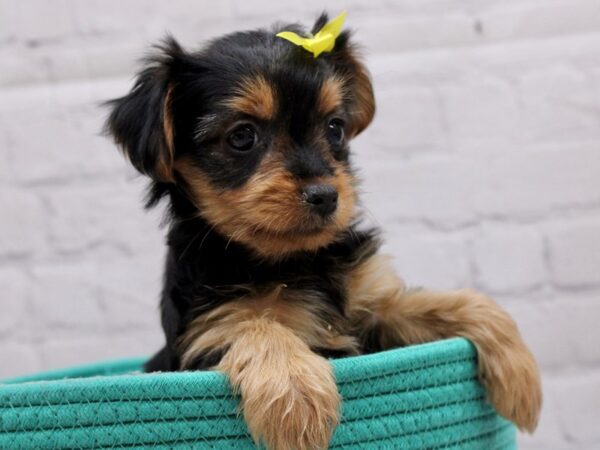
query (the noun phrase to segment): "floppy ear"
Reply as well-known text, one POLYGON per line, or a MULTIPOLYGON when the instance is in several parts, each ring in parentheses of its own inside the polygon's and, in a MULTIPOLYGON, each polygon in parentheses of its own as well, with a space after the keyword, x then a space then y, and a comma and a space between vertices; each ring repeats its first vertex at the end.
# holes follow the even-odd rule
POLYGON ((146 67, 138 75, 133 88, 126 96, 107 102, 112 109, 105 127, 136 169, 140 172, 151 177, 156 181, 167 182, 173 181, 174 137, 173 119, 171 108, 172 85, 170 85, 171 69, 176 58, 182 54, 182 49, 173 38, 167 38, 163 46, 158 47, 159 53, 146 61, 146 67))
MULTIPOLYGON (((375 113, 375 101, 373 89, 369 72, 365 66, 360 60, 357 49, 350 41, 351 32, 344 30, 336 40, 335 46, 329 57, 333 63, 335 72, 339 73, 346 80, 347 94, 350 104, 350 127, 352 136, 356 136, 366 128, 371 122, 375 113)), ((322 17, 318 20, 327 20, 327 17, 322 17)))

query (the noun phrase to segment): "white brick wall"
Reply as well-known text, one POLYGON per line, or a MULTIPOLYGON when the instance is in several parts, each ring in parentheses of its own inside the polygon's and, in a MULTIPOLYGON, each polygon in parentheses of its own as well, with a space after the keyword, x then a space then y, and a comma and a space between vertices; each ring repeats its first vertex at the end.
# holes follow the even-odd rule
POLYGON ((159 212, 145 213, 141 207, 143 181, 128 167, 112 144, 98 134, 105 114, 97 105, 103 100, 123 94, 130 85, 137 60, 168 29, 189 46, 221 33, 283 20, 311 20, 324 6, 332 12, 349 9, 349 25, 356 28, 374 77, 379 109, 374 126, 355 142, 356 161, 362 166, 364 200, 372 217, 388 231, 387 248, 396 255, 396 265, 409 283, 441 288, 473 286, 492 294, 514 315, 543 368, 546 405, 537 435, 521 438, 522 449, 594 449, 600 447, 600 213, 600 9, 599 0, 431 0, 315 1, 175 0, 160 2, 110 0, 94 1, 0 0, 0 349, 0 377, 72 364, 153 352, 161 342, 157 310, 163 251, 159 212))

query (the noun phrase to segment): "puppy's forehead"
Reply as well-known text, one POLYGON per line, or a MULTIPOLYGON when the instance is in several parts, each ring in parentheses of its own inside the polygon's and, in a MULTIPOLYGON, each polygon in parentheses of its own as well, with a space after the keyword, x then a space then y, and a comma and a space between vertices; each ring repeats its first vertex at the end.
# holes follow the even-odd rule
POLYGON ((230 109, 236 112, 254 117, 266 121, 271 120, 275 117, 277 102, 277 92, 274 85, 268 81, 263 74, 245 76, 240 79, 233 88, 233 95, 225 99, 224 104, 230 109))
POLYGON ((289 67, 280 67, 279 70, 267 70, 249 75, 245 75, 236 80, 230 96, 224 100, 224 105, 233 111, 254 117, 266 121, 278 119, 300 119, 308 115, 312 116, 316 114, 326 116, 340 108, 343 102, 344 92, 344 82, 340 76, 316 70, 312 67, 293 70, 289 67))
POLYGON ((262 120, 273 120, 286 115, 303 116, 317 112, 327 115, 342 104, 343 96, 343 79, 334 73, 324 57, 318 58, 267 31, 236 33, 214 42, 208 53, 211 59, 219 66, 218 75, 224 83, 227 92, 223 103, 231 110, 252 116, 262 120))

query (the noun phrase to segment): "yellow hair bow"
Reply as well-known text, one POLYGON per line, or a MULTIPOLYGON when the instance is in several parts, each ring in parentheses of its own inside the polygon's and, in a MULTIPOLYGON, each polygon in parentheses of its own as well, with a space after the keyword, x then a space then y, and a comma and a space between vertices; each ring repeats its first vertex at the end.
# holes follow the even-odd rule
POLYGON ((343 12, 327 23, 313 36, 311 33, 309 38, 302 37, 293 32, 287 31, 280 32, 276 36, 287 40, 298 46, 302 47, 313 54, 316 59, 322 52, 330 52, 334 47, 336 38, 340 35, 347 13, 343 12))

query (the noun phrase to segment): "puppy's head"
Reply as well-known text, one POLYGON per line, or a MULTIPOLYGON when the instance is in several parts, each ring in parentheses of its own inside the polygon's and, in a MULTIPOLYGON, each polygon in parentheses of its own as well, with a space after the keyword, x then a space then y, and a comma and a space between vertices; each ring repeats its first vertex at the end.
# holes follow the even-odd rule
MULTIPOLYGON (((214 41, 201 52, 187 53, 172 39, 168 39, 139 75, 132 91, 126 96, 111 102, 112 111, 106 126, 137 169, 152 178, 156 185, 174 184, 194 206, 197 213, 226 238, 246 245, 263 257, 279 257, 296 251, 317 249, 330 243, 352 221, 356 198, 355 183, 349 161, 348 141, 369 125, 374 113, 374 99, 368 73, 356 57, 347 31, 338 36, 333 50, 318 57, 275 35, 280 30, 304 33, 298 25, 290 25, 271 31, 262 30, 232 34, 214 41)), ((318 31, 328 19, 322 15, 312 29, 318 31)))

